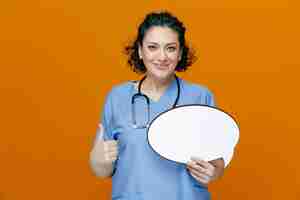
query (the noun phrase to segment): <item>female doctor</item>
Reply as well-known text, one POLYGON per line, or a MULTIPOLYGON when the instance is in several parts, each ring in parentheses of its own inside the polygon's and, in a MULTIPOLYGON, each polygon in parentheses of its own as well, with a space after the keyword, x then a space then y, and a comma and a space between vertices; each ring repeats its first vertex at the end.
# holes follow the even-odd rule
POLYGON ((90 154, 90 164, 93 171, 98 177, 112 177, 112 200, 155 200, 159 199, 176 200, 210 200, 210 194, 207 189, 208 184, 222 176, 224 169, 224 159, 219 159, 207 162, 202 160, 195 155, 190 162, 183 164, 176 163, 162 158, 153 152, 147 141, 147 125, 160 113, 172 107, 188 104, 203 104, 214 106, 213 94, 205 87, 187 82, 177 77, 175 72, 185 71, 193 62, 193 54, 185 44, 185 27, 176 17, 167 12, 154 12, 148 14, 138 28, 137 38, 131 46, 126 47, 126 51, 129 58, 128 62, 134 71, 145 75, 140 81, 131 81, 115 86, 107 96, 102 114, 102 118, 94 144, 90 154))

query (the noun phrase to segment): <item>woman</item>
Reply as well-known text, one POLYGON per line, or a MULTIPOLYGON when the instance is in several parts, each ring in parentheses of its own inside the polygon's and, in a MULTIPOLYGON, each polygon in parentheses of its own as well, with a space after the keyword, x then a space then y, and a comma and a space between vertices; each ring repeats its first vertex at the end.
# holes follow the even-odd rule
POLYGON ((223 159, 206 162, 196 157, 186 164, 179 164, 162 158, 152 151, 148 143, 146 134, 147 126, 152 119, 160 113, 173 106, 198 103, 214 106, 214 101, 211 92, 204 87, 186 82, 175 75, 175 71, 185 71, 193 61, 193 55, 185 43, 185 27, 176 17, 167 12, 149 13, 139 27, 137 37, 132 46, 125 47, 129 58, 129 63, 135 72, 145 74, 144 78, 138 82, 128 82, 114 87, 107 97, 98 134, 93 148, 90 155, 91 166, 96 175, 102 177, 112 177, 112 199, 133 200, 137 199, 150 200, 158 199, 177 200, 207 200, 211 198, 207 188, 208 183, 223 175, 224 165, 223 159), (149 100, 149 110, 145 99, 141 94, 146 95, 149 100), (132 110, 132 101, 136 110, 132 110), (150 119, 146 119, 149 113, 150 119))

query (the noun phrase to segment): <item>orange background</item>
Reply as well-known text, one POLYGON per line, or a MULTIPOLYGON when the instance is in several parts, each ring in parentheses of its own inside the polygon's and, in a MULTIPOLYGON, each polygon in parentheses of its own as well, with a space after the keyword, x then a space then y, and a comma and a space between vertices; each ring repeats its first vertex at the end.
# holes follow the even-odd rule
POLYGON ((299 102, 300 48, 299 7, 293 1, 275 0, 248 0, 244 1, 232 0, 201 1, 197 0, 171 1, 111 1, 33 0, 25 1, 10 0, 0 2, 0 85, 1 89, 0 192, 0 200, 34 199, 109 199, 111 183, 109 179, 101 180, 93 176, 88 166, 88 157, 105 95, 112 86, 126 80, 140 78, 128 69, 122 49, 127 42, 133 38, 138 24, 147 12, 163 8, 168 9, 184 21, 188 29, 188 39, 197 50, 199 59, 192 69, 180 75, 190 81, 204 84, 214 92, 218 105, 235 116, 240 124, 241 136, 234 159, 222 179, 212 184, 210 190, 214 199, 265 199, 280 200, 285 199, 294 200, 299 199, 300 178, 298 148, 300 144, 299 102))

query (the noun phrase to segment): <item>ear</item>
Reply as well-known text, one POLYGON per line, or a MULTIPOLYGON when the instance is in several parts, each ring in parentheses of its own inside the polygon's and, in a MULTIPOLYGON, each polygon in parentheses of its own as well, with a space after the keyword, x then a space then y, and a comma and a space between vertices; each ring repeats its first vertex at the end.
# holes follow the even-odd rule
POLYGON ((182 53, 183 51, 181 47, 179 55, 179 61, 181 61, 182 57, 182 53))
POLYGON ((142 59, 142 52, 141 48, 142 48, 140 44, 138 44, 138 49, 139 59, 142 59))

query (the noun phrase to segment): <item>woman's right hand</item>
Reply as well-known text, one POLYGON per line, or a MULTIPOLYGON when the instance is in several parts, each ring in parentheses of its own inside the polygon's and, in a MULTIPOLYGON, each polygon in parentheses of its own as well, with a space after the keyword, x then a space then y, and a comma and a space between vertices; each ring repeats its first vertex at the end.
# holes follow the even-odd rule
MULTIPOLYGON (((112 163, 117 159, 118 153, 118 146, 117 141, 113 140, 110 140, 104 141, 103 138, 99 138, 94 147, 95 153, 95 157, 98 161, 99 163, 108 164, 112 163)), ((100 131, 100 136, 103 136, 103 132, 104 128, 103 128, 102 124, 99 124, 98 131, 100 131)))
POLYGON ((104 141, 102 137, 103 135, 103 129, 104 131, 102 124, 99 124, 98 131, 100 137, 97 140, 91 152, 90 153, 90 163, 91 167, 97 176, 104 177, 109 177, 112 175, 113 171, 113 162, 117 160, 118 154, 118 146, 117 141, 113 140, 110 140, 104 141))

